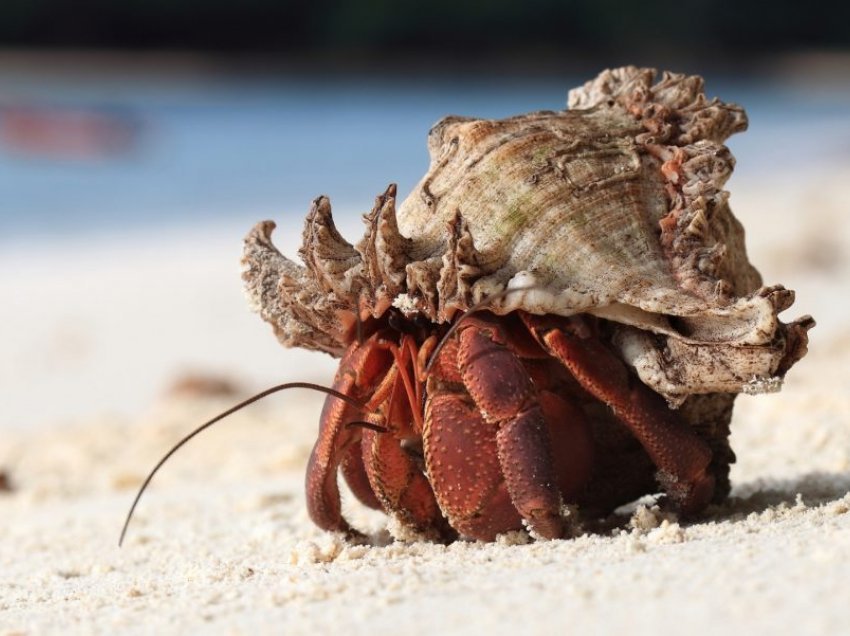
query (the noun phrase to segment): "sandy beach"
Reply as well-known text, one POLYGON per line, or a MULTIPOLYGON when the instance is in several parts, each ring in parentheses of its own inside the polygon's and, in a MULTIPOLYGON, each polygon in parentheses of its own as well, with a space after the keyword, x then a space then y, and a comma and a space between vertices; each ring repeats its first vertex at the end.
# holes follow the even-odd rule
MULTIPOLYGON (((682 524, 657 512, 651 501, 622 516, 620 528, 567 541, 536 542, 517 532, 493 544, 460 541, 448 546, 393 540, 384 517, 345 499, 346 515, 371 534, 372 545, 356 545, 314 528, 304 506, 303 475, 323 397, 294 391, 252 406, 193 441, 163 469, 142 501, 123 548, 117 548, 118 533, 137 486, 162 453, 196 425, 257 389, 294 378, 329 383, 335 363, 324 355, 282 350, 265 324, 247 310, 238 275, 240 240, 249 227, 231 223, 148 235, 110 234, 64 244, 32 241, 4 249, 0 255, 0 296, 13 299, 0 308, 3 398, 0 415, 0 635, 63 633, 514 634, 655 634, 676 630, 696 634, 847 634, 847 592, 850 570, 850 333, 845 313, 850 307, 849 171, 836 170, 730 181, 732 207, 746 227, 750 256, 768 283, 782 283, 798 292, 786 319, 809 313, 817 319, 808 357, 790 372, 781 394, 737 398, 732 441, 739 459, 732 472, 733 496, 696 523, 682 524), (191 377, 230 383, 219 387, 179 381, 191 377)), ((301 225, 278 229, 278 246, 294 256, 301 225)), ((351 239, 362 231, 355 211, 337 211, 342 231, 351 239)))

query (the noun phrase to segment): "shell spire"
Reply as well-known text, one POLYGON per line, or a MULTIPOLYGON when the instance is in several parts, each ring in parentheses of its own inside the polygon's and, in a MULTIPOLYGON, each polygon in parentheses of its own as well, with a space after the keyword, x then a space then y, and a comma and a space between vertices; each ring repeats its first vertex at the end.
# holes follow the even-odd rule
POLYGON ((609 108, 615 103, 642 123, 645 133, 639 141, 646 143, 667 143, 680 146, 695 143, 700 140, 721 143, 734 133, 746 130, 748 123, 745 111, 739 105, 725 103, 716 98, 709 100, 704 96, 704 78, 668 72, 663 73, 660 81, 652 84, 658 72, 654 69, 629 66, 605 71, 580 88, 570 90, 568 98, 568 108, 573 109, 609 108))
POLYGON ((353 285, 352 280, 357 277, 361 269, 361 257, 359 252, 340 235, 334 223, 329 197, 321 196, 314 200, 305 220, 302 245, 298 253, 322 291, 334 293, 341 299, 353 300, 351 294, 353 285))
POLYGON ((440 302, 438 315, 441 322, 449 322, 456 311, 463 310, 473 304, 472 299, 472 288, 474 283, 480 276, 481 272, 478 262, 478 255, 469 227, 459 210, 447 226, 449 240, 442 262, 439 279, 436 284, 437 292, 440 302))

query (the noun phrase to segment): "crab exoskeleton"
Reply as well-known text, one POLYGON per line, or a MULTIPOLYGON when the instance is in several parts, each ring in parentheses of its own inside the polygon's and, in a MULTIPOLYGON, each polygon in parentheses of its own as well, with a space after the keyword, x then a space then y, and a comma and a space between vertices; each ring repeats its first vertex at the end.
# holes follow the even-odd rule
POLYGON ((445 117, 429 132, 430 170, 397 210, 394 185, 376 199, 363 240, 353 247, 336 232, 327 197, 316 198, 306 220, 300 266, 281 255, 271 243, 272 222, 259 223, 246 238, 243 275, 250 300, 283 344, 324 351, 342 359, 333 385, 363 407, 328 397, 307 474, 307 504, 312 519, 323 529, 353 532, 341 513, 337 476, 339 471, 363 504, 384 510, 412 529, 445 539, 458 534, 486 540, 526 525, 541 538, 566 534, 565 504, 574 504, 587 515, 602 515, 645 494, 663 492, 672 508, 693 515, 729 493, 729 423, 735 394, 777 390, 787 370, 806 353, 809 316, 784 325, 776 316, 793 303, 793 293, 780 286, 765 287, 746 257, 742 227, 731 213, 723 187, 735 163, 723 140, 748 124, 741 107, 705 98, 701 78, 666 73, 654 84, 655 70, 629 67, 605 72, 570 94, 568 110, 534 112, 498 121, 445 117))

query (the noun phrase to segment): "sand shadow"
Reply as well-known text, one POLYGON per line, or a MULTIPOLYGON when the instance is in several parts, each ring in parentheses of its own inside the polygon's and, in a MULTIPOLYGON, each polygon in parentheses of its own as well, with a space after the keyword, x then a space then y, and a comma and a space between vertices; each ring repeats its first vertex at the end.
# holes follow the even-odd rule
POLYGON ((710 506, 701 516, 693 519, 680 519, 676 513, 668 509, 663 495, 647 496, 622 507, 607 517, 595 519, 583 519, 582 530, 586 534, 606 535, 633 528, 636 510, 641 506, 656 510, 654 524, 665 518, 679 523, 683 526, 698 526, 705 523, 739 521, 754 513, 760 514, 772 508, 781 507, 791 508, 801 504, 809 508, 815 508, 841 499, 850 493, 850 472, 835 472, 813 471, 793 478, 785 479, 764 478, 736 485, 731 496, 723 503, 710 506))
MULTIPOLYGON (((635 502, 623 506, 610 515, 600 518, 582 518, 577 536, 583 534, 606 536, 633 529, 636 509, 641 506, 656 510, 656 524, 665 518, 686 527, 715 522, 740 522, 752 513, 760 514, 772 508, 781 507, 792 508, 802 503, 806 508, 816 508, 841 499, 850 494, 850 472, 813 471, 788 479, 762 478, 734 486, 732 495, 721 504, 710 506, 703 515, 694 519, 680 520, 674 512, 664 512, 665 506, 661 495, 643 497, 635 502), (656 504, 662 508, 658 513, 656 504)), ((384 548, 395 544, 398 540, 385 528, 368 533, 354 542, 378 548, 384 548)), ((475 540, 460 537, 439 542, 466 541, 475 544, 475 540)), ((418 540, 429 542, 435 540, 422 537, 418 540)), ((418 539, 408 540, 414 542, 418 539)))
POLYGON ((735 486, 731 495, 727 501, 708 510, 708 519, 720 521, 753 513, 760 513, 770 508, 784 504, 790 507, 801 503, 808 507, 816 507, 844 498, 850 491, 850 472, 837 472, 813 471, 793 478, 785 479, 759 479, 735 486))

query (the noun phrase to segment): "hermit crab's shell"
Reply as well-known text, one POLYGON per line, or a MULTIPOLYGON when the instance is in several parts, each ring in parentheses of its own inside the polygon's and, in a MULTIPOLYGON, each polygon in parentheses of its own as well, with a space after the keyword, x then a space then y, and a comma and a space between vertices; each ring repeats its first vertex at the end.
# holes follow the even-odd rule
POLYGON ((747 261, 742 228, 728 207, 728 193, 722 189, 735 163, 723 140, 748 125, 742 108, 704 97, 702 78, 666 74, 654 85, 655 70, 629 67, 606 72, 570 94, 568 110, 537 112, 497 121, 450 117, 439 122, 429 134, 430 170, 395 212, 395 187, 382 194, 367 219, 367 236, 355 247, 345 242, 333 226, 327 197, 316 199, 306 222, 301 267, 279 255, 270 242, 271 222, 260 223, 246 239, 245 278, 249 296, 285 344, 324 350, 338 355, 351 339, 355 309, 378 318, 391 306, 440 324, 504 289, 518 290, 495 298, 489 308, 499 315, 519 309, 539 314, 591 313, 620 325, 612 340, 643 381, 676 405, 694 393, 757 391, 775 389, 787 369, 805 353, 806 331, 813 323, 808 317, 786 326, 776 316, 793 302, 793 293, 779 286, 762 288, 759 274, 747 261))

